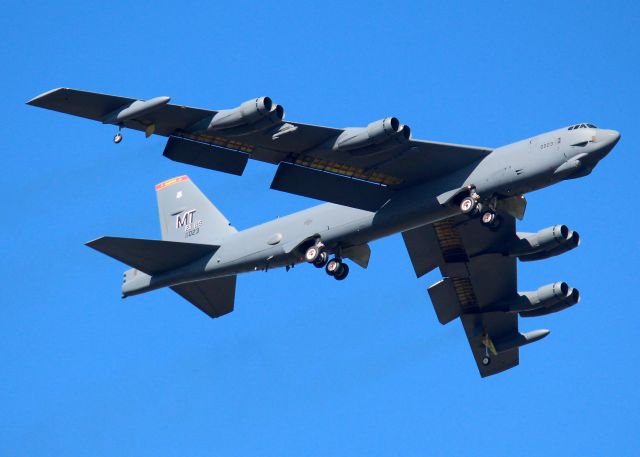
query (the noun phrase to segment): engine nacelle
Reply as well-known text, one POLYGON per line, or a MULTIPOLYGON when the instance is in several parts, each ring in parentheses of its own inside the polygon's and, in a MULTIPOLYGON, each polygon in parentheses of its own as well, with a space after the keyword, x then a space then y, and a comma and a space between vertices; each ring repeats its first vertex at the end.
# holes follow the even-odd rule
POLYGON ((246 101, 236 108, 218 111, 215 115, 198 122, 189 129, 191 131, 206 131, 213 134, 218 133, 228 136, 237 136, 263 130, 281 122, 284 117, 284 108, 280 105, 274 104, 269 97, 262 97, 246 101))
POLYGON ((347 128, 336 140, 332 147, 333 150, 348 151, 358 150, 372 146, 386 144, 392 141, 388 146, 393 146, 393 143, 401 144, 406 142, 410 139, 411 133, 410 128, 405 125, 401 125, 398 119, 394 117, 391 117, 370 123, 366 128, 347 128))
POLYGON ((207 130, 222 130, 243 125, 252 124, 266 116, 271 110, 273 103, 269 97, 261 97, 256 99, 246 101, 236 108, 226 110, 222 110, 216 113, 211 120, 207 130))
POLYGON ((521 312, 520 315, 522 317, 534 317, 546 315, 558 312, 570 307, 578 303, 580 299, 580 294, 579 290, 575 288, 571 288, 568 293, 568 297, 555 304, 541 308, 536 309, 529 311, 521 312))
POLYGON ((524 292, 521 296, 525 298, 528 303, 527 308, 532 309, 537 309, 551 306, 556 304, 559 302, 569 298, 571 289, 566 282, 556 282, 539 288, 533 292, 524 292))
POLYGON ((513 313, 519 313, 524 317, 532 317, 536 315, 542 315, 555 312, 577 303, 580 295, 578 290, 570 287, 566 282, 556 282, 539 288, 535 291, 525 292, 520 293, 515 298, 495 303, 484 309, 484 311, 499 311, 513 313))
POLYGON ((508 255, 512 256, 516 256, 522 261, 526 261, 541 260, 561 254, 575 248, 579 245, 580 239, 578 232, 572 231, 565 225, 556 225, 542 230, 536 233, 517 233, 518 240, 511 245, 508 250, 508 255))

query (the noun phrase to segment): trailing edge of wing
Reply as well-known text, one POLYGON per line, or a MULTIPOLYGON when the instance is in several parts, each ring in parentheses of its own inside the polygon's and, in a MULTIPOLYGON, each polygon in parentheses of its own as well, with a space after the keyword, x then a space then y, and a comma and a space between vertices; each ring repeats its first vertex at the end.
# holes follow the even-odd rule
POLYGON ((392 191, 388 187, 327 172, 283 162, 279 166, 270 188, 282 191, 368 211, 376 211, 391 198, 392 191))
POLYGON ((209 169, 237 175, 242 175, 247 164, 249 155, 240 151, 182 138, 178 137, 170 137, 166 145, 163 155, 168 158, 175 161, 209 169))

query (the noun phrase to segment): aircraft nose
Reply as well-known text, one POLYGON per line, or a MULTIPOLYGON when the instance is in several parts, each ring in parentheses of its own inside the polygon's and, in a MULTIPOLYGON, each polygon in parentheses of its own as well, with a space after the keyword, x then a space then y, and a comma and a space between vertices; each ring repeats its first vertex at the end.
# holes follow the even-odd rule
POLYGON ((619 132, 614 130, 598 129, 594 138, 594 141, 596 145, 596 149, 590 154, 593 158, 599 161, 607 155, 614 147, 619 141, 621 136, 619 132))
POLYGON ((607 146, 611 147, 615 146, 620 139, 621 135, 618 131, 614 130, 601 130, 601 134, 598 136, 601 136, 600 140, 604 142, 607 146))

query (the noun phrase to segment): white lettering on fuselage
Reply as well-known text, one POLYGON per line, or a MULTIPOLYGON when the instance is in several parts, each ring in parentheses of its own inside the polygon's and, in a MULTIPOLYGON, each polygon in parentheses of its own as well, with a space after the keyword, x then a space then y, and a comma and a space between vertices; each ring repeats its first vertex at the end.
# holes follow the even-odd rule
POLYGON ((195 209, 184 212, 182 216, 180 214, 176 215, 176 229, 183 227, 185 227, 192 224, 193 222, 194 213, 196 212, 196 209, 195 209))
POLYGON ((184 212, 182 215, 176 215, 176 229, 184 228, 185 234, 185 238, 199 234, 200 228, 203 224, 203 220, 194 220, 196 209, 195 209, 184 212))

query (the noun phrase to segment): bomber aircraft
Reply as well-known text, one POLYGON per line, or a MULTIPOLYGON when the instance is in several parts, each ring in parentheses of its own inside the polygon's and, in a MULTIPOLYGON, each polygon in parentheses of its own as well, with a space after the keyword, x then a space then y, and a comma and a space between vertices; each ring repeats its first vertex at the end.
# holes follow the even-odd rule
POLYGON ((104 236, 86 244, 132 267, 123 274, 122 294, 123 298, 168 286, 213 318, 233 311, 237 274, 309 262, 337 280, 345 280, 350 270, 345 258, 366 269, 370 256, 369 242, 401 231, 417 278, 438 267, 443 278, 427 289, 441 324, 460 318, 482 378, 519 365, 519 347, 543 339, 550 330, 519 332, 519 319, 552 314, 578 303, 579 291, 559 281, 528 292, 517 292, 517 261, 541 260, 567 252, 579 245, 579 234, 564 225, 555 225, 533 233, 516 232, 516 219, 523 219, 526 203, 524 194, 565 180, 587 176, 618 142, 621 134, 586 123, 575 124, 494 149, 411 139, 410 128, 391 116, 360 128, 335 128, 285 121, 283 108, 267 97, 252 99, 235 108, 215 111, 170 104, 169 96, 142 100, 62 88, 34 97, 28 104, 118 126, 115 143, 122 141, 122 127, 169 137, 163 154, 171 160, 241 176, 249 158, 278 165, 271 188, 328 202, 239 232, 185 175, 158 184, 156 188, 163 241, 104 236))

